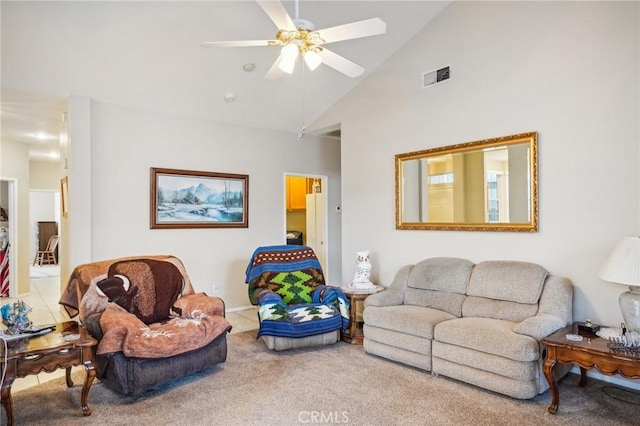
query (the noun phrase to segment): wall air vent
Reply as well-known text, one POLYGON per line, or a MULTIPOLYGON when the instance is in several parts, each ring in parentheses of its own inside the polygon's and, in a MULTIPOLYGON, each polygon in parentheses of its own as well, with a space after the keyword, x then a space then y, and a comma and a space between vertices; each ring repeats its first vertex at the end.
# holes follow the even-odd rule
POLYGON ((450 66, 448 66, 443 68, 423 73, 422 76, 422 87, 424 88, 449 79, 450 77, 450 66))

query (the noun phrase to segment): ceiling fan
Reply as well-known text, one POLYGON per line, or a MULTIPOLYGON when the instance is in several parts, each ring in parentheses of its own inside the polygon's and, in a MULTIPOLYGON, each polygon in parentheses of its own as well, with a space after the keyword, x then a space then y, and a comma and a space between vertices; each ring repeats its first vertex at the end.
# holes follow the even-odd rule
POLYGON ((255 0, 278 28, 275 39, 269 40, 221 41, 203 42, 202 47, 217 47, 221 48, 234 47, 282 46, 281 53, 265 76, 268 80, 280 77, 282 72, 291 74, 300 55, 310 70, 314 70, 322 63, 352 78, 358 77, 364 73, 364 68, 357 64, 327 49, 325 45, 334 42, 371 36, 386 33, 386 23, 378 18, 374 18, 318 30, 313 23, 298 16, 298 0, 295 3, 295 19, 291 18, 280 1, 276 0, 255 0))

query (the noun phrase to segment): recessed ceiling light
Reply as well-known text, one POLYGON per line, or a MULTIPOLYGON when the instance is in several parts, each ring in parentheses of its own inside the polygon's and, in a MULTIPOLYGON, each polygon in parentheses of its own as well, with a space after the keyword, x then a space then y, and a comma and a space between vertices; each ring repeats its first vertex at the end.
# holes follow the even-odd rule
POLYGON ((227 102, 233 102, 236 100, 236 96, 233 92, 229 92, 224 95, 224 100, 227 102))
POLYGON ((247 63, 243 65, 242 69, 246 72, 250 72, 254 71, 255 67, 255 64, 253 63, 247 63))

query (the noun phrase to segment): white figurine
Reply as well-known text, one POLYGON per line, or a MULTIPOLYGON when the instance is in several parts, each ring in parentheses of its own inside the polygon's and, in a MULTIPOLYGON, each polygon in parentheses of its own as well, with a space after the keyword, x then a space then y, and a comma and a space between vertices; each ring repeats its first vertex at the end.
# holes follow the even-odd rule
POLYGON ((370 281, 371 271, 372 266, 369 259, 369 251, 369 250, 356 252, 356 260, 357 262, 354 279, 350 286, 351 287, 357 289, 371 289, 375 288, 374 284, 370 281))

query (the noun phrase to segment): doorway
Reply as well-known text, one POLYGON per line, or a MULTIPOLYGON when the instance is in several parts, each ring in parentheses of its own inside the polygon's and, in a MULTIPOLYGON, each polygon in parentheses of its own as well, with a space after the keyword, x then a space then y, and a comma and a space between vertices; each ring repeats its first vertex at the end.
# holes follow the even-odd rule
POLYGON ((329 277, 328 250, 328 236, 327 203, 326 198, 328 177, 323 175, 316 175, 285 173, 285 244, 307 245, 313 249, 322 267, 325 277, 329 277))
MULTIPOLYGON (((57 190, 31 190, 29 193, 29 234, 30 238, 29 252, 33 254, 48 249, 49 240, 55 236, 59 236, 59 232, 61 211, 61 193, 57 190)), ((56 246, 54 253, 54 258, 52 262, 37 263, 34 257, 30 264, 30 278, 54 277, 60 275, 60 260, 59 251, 56 246)))
POLYGON ((11 254, 16 252, 17 247, 16 238, 16 224, 17 202, 16 179, 0 179, 0 285, 0 297, 15 297, 17 293, 16 274, 17 269, 16 256, 11 254))

